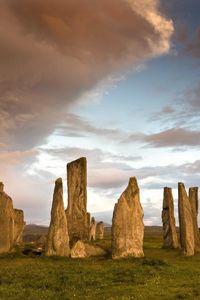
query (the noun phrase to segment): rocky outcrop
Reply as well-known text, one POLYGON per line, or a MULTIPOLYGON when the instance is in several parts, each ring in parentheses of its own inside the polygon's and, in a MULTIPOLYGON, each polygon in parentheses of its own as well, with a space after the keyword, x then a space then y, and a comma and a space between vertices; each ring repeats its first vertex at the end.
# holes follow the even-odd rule
POLYGON ((63 190, 62 179, 60 178, 56 180, 55 185, 52 207, 51 212, 51 220, 48 232, 47 239, 46 251, 45 252, 47 256, 70 256, 69 239, 68 232, 67 221, 64 209, 63 196, 63 190))
POLYGON ((68 226, 70 241, 74 242, 78 240, 88 240, 89 236, 89 228, 90 222, 89 224, 90 217, 87 211, 87 162, 85 157, 78 159, 67 164, 67 175, 68 197, 68 206, 66 212, 68 222, 68 226))
POLYGON ((195 247, 195 251, 200 252, 200 237, 198 225, 198 187, 191 187, 189 190, 189 197, 191 208, 193 224, 194 236, 195 247))
POLYGON ((195 243, 194 239, 193 218, 192 210, 191 207, 190 202, 183 183, 178 183, 178 200, 179 220, 180 240, 181 247, 184 255, 189 256, 195 255, 194 254, 195 243))
POLYGON ((171 188, 166 187, 164 188, 163 207, 162 213, 163 231, 163 240, 164 238, 163 244, 163 248, 178 248, 178 241, 176 229, 174 213, 174 203, 173 199, 172 190, 171 188))
POLYGON ((23 240, 23 233, 25 224, 24 219, 24 214, 23 210, 15 209, 14 210, 14 243, 15 245, 19 245, 22 244, 23 240))
POLYGON ((91 218, 90 230, 89 237, 89 241, 93 241, 91 240, 95 241, 96 239, 96 222, 94 217, 91 218))
POLYGON ((0 183, 0 253, 4 253, 8 252, 13 249, 14 243, 14 215, 13 202, 11 198, 4 192, 4 187, 3 183, 0 183))
POLYGON ((103 239, 104 237, 104 224, 101 220, 101 222, 97 223, 97 229, 96 227, 97 237, 99 239, 103 239))
POLYGON ((71 250, 71 257, 74 258, 82 258, 91 257, 100 256, 104 256, 106 255, 106 251, 100 247, 96 245, 92 245, 86 242, 79 240, 74 245, 71 250))
POLYGON ((124 192, 123 192, 114 208, 112 223, 112 258, 119 258, 131 256, 136 257, 140 257, 144 256, 143 249, 144 226, 143 221, 143 211, 142 207, 140 203, 140 199, 139 190, 136 178, 130 178, 128 186, 124 192))

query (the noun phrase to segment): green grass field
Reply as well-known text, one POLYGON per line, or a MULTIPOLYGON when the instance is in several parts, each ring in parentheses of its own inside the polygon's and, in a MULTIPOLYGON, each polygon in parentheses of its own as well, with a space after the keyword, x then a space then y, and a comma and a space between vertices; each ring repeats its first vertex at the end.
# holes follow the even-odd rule
MULTIPOLYGON (((144 246, 145 258, 141 259, 126 259, 114 261, 109 257, 105 258, 77 259, 34 257, 26 257, 19 254, 0 255, 0 300, 20 299, 22 300, 53 299, 149 299, 200 299, 200 254, 197 254, 193 257, 187 258, 182 256, 178 250, 167 250, 161 249, 162 241, 162 237, 158 235, 152 236, 148 234, 145 238, 144 246)), ((99 243, 106 249, 110 248, 110 240, 108 239, 99 243)))

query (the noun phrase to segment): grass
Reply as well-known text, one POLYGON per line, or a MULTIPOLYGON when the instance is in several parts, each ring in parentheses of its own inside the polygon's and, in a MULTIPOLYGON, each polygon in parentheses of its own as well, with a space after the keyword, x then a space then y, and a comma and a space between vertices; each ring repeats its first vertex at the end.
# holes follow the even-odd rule
MULTIPOLYGON (((27 257, 14 253, 0 256, 0 300, 21 299, 33 300, 48 299, 92 299, 96 300, 101 299, 144 299, 153 300, 160 299, 164 300, 177 299, 200 299, 200 254, 187 258, 182 256, 179 250, 169 250, 161 249, 162 241, 161 236, 152 236, 148 235, 145 239, 144 244, 145 257, 141 259, 134 259, 132 258, 114 261, 109 258, 73 259, 53 257, 52 258, 40 257, 27 257)), ((107 249, 110 248, 110 239, 96 242, 107 249)))

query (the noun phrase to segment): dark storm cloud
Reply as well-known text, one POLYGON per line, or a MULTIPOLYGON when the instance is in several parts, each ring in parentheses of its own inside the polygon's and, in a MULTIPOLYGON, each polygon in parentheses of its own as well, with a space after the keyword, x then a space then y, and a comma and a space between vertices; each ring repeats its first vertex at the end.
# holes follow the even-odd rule
MULTIPOLYGON (((113 72, 126 68, 132 64, 148 57, 168 51, 169 39, 173 28, 171 23, 161 17, 159 24, 163 22, 162 30, 158 30, 155 23, 147 19, 145 10, 140 13, 126 1, 120 0, 105 0, 99 1, 73 0, 47 0, 43 1, 35 0, 2 0, 0 6, 0 20, 1 25, 0 36, 0 113, 1 127, 0 132, 4 142, 9 143, 10 148, 25 149, 43 143, 45 139, 64 118, 65 109, 76 101, 82 92, 92 88, 100 80, 113 72), (161 49, 160 41, 166 46, 161 49), (159 50, 155 51, 157 46, 159 50)), ((154 7, 154 12, 158 13, 154 7)))

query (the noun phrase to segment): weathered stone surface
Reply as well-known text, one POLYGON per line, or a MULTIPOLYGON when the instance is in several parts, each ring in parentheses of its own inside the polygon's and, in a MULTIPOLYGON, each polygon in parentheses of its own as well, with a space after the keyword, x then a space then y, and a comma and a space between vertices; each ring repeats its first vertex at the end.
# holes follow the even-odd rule
POLYGON ((47 241, 47 236, 46 235, 42 235, 36 240, 35 244, 37 248, 41 248, 41 249, 45 250, 46 245, 47 241))
POLYGON ((87 162, 85 157, 78 159, 67 164, 67 175, 68 197, 68 206, 66 212, 68 222, 68 226, 70 241, 76 241, 80 239, 83 240, 88 240, 89 236, 89 217, 87 211, 87 162))
POLYGON ((164 238, 163 244, 163 248, 178 248, 178 241, 176 229, 174 213, 174 202, 171 188, 166 187, 164 188, 163 207, 162 215, 163 229, 163 240, 164 238))
POLYGON ((200 252, 200 237, 198 225, 198 187, 191 187, 189 190, 189 197, 191 208, 192 213, 193 227, 194 233, 195 247, 195 251, 200 252))
POLYGON ((84 242, 80 240, 76 242, 73 246, 71 250, 71 257, 74 258, 83 258, 87 257, 85 246, 84 242))
POLYGON ((106 251, 100 247, 96 245, 92 245, 86 242, 84 243, 83 241, 79 240, 74 245, 71 250, 71 257, 74 258, 82 258, 94 256, 104 256, 106 255, 106 251))
POLYGON ((194 238, 193 219, 191 207, 190 202, 183 183, 178 183, 178 200, 179 220, 180 240, 181 247, 184 255, 189 256, 195 255, 194 254, 194 249, 195 245, 194 238))
POLYGON ((12 200, 3 190, 3 185, 1 182, 0 187, 0 253, 4 253, 8 252, 13 248, 14 244, 14 215, 13 204, 12 200))
POLYGON ((24 214, 23 210, 15 209, 14 210, 14 244, 17 245, 21 244, 23 241, 23 232, 25 224, 24 219, 24 214))
POLYGON ((92 240, 95 241, 96 239, 96 222, 94 217, 92 217, 91 220, 90 229, 89 240, 92 241, 92 240))
POLYGON ((55 185, 52 207, 51 212, 51 220, 48 232, 47 239, 46 251, 45 251, 47 256, 70 256, 69 239, 68 232, 67 221, 64 209, 63 196, 63 190, 62 179, 60 178, 56 180, 55 185))
POLYGON ((4 192, 4 185, 1 181, 0 184, 0 192, 4 192))
POLYGON ((104 224, 101 220, 101 222, 97 223, 97 229, 96 227, 97 237, 99 239, 103 239, 104 237, 104 224))
POLYGON ((128 186, 124 192, 123 192, 114 208, 112 223, 112 258, 119 258, 131 256, 136 257, 140 257, 144 256, 143 249, 144 226, 143 221, 143 211, 142 207, 140 203, 140 199, 139 190, 136 177, 130 178, 128 186))
POLYGON ((85 248, 87 256, 87 257, 96 256, 105 256, 107 253, 104 249, 97 245, 92 245, 88 243, 85 243, 85 248))

